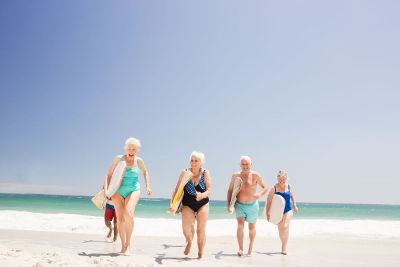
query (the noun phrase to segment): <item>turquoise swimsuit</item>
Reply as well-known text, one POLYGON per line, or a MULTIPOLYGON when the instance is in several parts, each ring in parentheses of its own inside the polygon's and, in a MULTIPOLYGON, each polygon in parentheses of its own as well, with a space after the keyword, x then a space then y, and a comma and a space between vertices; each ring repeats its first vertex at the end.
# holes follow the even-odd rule
POLYGON ((122 180, 122 182, 118 190, 118 194, 122 196, 124 198, 128 197, 132 192, 139 191, 140 189, 140 185, 138 181, 139 173, 140 171, 138 166, 139 162, 139 159, 137 159, 137 165, 133 167, 126 167, 126 170, 122 180))

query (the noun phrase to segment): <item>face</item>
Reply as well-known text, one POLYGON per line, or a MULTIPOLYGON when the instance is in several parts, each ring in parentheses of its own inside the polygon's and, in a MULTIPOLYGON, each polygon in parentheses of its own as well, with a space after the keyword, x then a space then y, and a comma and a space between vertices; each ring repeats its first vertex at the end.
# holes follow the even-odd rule
POLYGON ((190 162, 191 169, 192 168, 199 168, 201 167, 201 163, 200 159, 194 156, 192 156, 190 162))
POLYGON ((252 164, 248 163, 250 162, 244 159, 242 159, 240 165, 243 172, 247 172, 250 171, 251 165, 252 164))
POLYGON ((131 145, 128 145, 125 151, 127 157, 129 158, 133 158, 138 153, 139 149, 134 145, 130 144, 131 145))
POLYGON ((278 183, 281 184, 285 184, 287 180, 287 177, 285 176, 279 176, 278 174, 277 179, 278 183))

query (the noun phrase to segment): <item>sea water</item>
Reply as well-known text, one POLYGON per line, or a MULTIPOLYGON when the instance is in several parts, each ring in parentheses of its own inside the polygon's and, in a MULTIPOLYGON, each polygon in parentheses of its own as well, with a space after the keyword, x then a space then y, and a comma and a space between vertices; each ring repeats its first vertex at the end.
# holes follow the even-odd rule
MULTIPOLYGON (((64 232, 89 233, 103 233, 105 229, 103 219, 104 211, 96 208, 91 202, 89 196, 71 196, 24 194, 0 194, 0 229, 30 230, 64 232)), ((294 216, 292 221, 291 234, 300 236, 304 235, 339 234, 378 238, 400 238, 400 205, 354 204, 305 203, 298 203, 299 213, 294 216)), ((181 236, 180 221, 180 216, 174 216, 166 212, 169 205, 169 199, 141 198, 135 212, 135 234, 140 235, 167 236, 181 236)), ((234 235, 236 226, 235 215, 226 213, 226 201, 210 200, 210 206, 209 221, 207 225, 207 233, 211 235, 234 235)), ((276 235, 276 227, 266 221, 263 213, 265 202, 260 202, 260 212, 257 224, 257 234, 262 235, 276 235)))

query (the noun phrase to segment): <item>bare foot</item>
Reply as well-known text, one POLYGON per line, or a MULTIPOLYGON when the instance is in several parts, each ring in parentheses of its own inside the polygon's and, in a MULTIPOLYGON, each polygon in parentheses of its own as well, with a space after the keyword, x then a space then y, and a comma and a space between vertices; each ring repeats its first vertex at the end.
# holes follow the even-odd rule
POLYGON ((122 244, 121 246, 121 250, 120 253, 123 254, 126 252, 126 246, 122 244))
POLYGON ((281 255, 287 255, 287 252, 285 251, 280 252, 283 254, 281 255))
POLYGON ((201 259, 203 254, 203 253, 199 251, 198 254, 198 259, 201 259))
POLYGON ((131 255, 131 252, 130 245, 127 245, 124 253, 123 254, 127 256, 131 255))
POLYGON ((249 253, 245 256, 249 257, 252 257, 252 253, 250 252, 247 252, 249 253))
POLYGON ((187 242, 187 244, 184 251, 184 255, 188 255, 190 252, 191 246, 191 242, 187 242))
POLYGON ((239 257, 243 256, 243 250, 239 250, 237 253, 237 254, 239 257))

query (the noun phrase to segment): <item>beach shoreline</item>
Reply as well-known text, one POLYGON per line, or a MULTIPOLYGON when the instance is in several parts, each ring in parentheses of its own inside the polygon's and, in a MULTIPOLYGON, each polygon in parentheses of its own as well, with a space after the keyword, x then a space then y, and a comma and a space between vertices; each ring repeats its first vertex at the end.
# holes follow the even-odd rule
POLYGON ((95 234, 64 233, 35 231, 11 230, 0 229, 0 260, 1 266, 156 266, 186 266, 190 261, 190 265, 201 266, 208 264, 215 266, 244 266, 248 265, 259 266, 397 266, 400 261, 400 242, 399 238, 379 240, 358 238, 353 236, 337 236, 325 235, 310 237, 294 237, 290 239, 288 247, 288 256, 280 255, 280 239, 268 237, 255 237, 253 257, 236 257, 237 245, 235 236, 218 236, 208 237, 203 260, 196 260, 197 250, 195 245, 189 257, 183 256, 184 237, 134 236, 132 240, 132 256, 126 256, 118 254, 119 243, 107 242, 103 235, 95 234))

